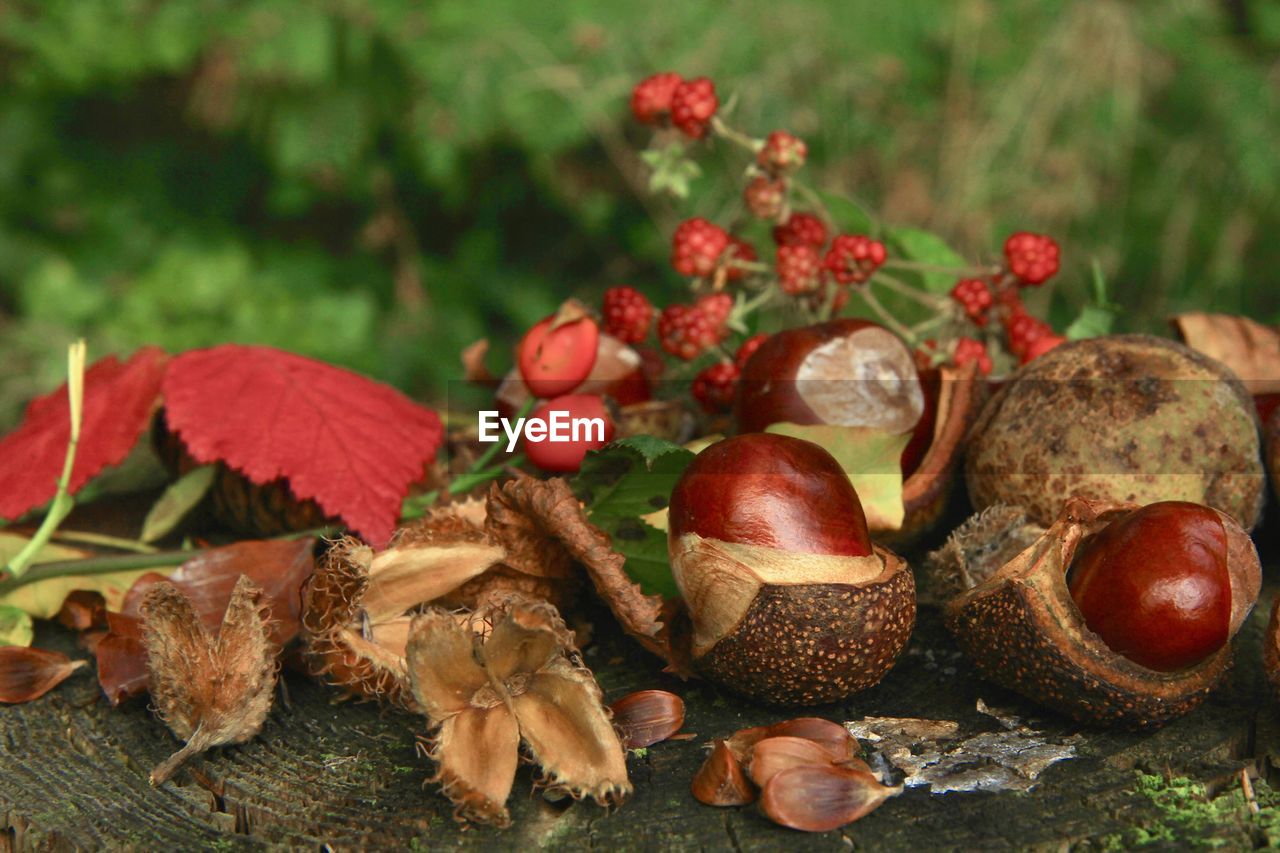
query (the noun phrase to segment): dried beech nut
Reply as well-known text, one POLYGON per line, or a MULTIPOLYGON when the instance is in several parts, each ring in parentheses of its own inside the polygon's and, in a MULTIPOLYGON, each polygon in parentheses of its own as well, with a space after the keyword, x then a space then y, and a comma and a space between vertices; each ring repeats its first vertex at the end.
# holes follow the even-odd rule
POLYGON ((1238 558, 1235 579, 1228 567, 1228 534, 1221 513, 1203 505, 1181 502, 1161 502, 1144 507, 1114 521, 1082 544, 1069 571, 1069 589, 1086 622, 1113 650, 1153 670, 1172 671, 1196 664, 1224 646, 1254 605, 1261 577, 1250 577, 1238 558))
POLYGON ((909 638, 915 615, 914 581, 906 563, 891 552, 871 544, 859 498, 835 458, 814 443, 782 435, 755 432, 718 442, 697 455, 676 485, 670 501, 669 551, 673 574, 688 609, 693 630, 691 654, 695 666, 713 680, 753 698, 773 703, 803 705, 834 701, 876 684, 894 663, 909 638))
POLYGON ((1167 500, 1186 500, 1211 506, 1234 517, 1247 530, 1258 522, 1266 493, 1254 403, 1238 378, 1225 366, 1173 341, 1139 334, 1089 338, 1061 345, 1026 365, 986 403, 968 438, 964 471, 969 494, 977 510, 1002 503, 1026 509, 1032 520, 1045 526, 1053 522, 1064 496, 1077 495, 1095 500, 1144 504, 1167 500))
POLYGON ((836 762, 830 752, 817 742, 805 738, 790 736, 768 737, 759 742, 753 747, 748 768, 751 780, 762 789, 775 774, 799 766, 817 765, 830 766, 836 762))
POLYGON ((659 690, 646 690, 628 694, 610 705, 614 727, 619 731, 625 748, 630 749, 644 748, 668 739, 683 726, 685 710, 683 700, 670 692, 659 690))
POLYGON ((717 740, 713 750, 695 775, 691 785, 691 791, 696 800, 706 805, 721 807, 745 805, 755 800, 756 792, 737 759, 724 740, 717 740))
POLYGON ((1267 466, 1270 474, 1272 489, 1280 497, 1280 406, 1271 411, 1265 426, 1267 466))
MULTIPOLYGON (((1091 501, 1076 497, 1068 500, 1057 522, 1032 544, 986 579, 952 599, 946 607, 946 622, 965 652, 985 677, 1077 719, 1140 727, 1160 725, 1192 709, 1203 700, 1224 675, 1232 656, 1228 642, 1197 663, 1166 672, 1144 666, 1113 649, 1091 629, 1068 589, 1065 575, 1086 542, 1113 523, 1134 515, 1137 506, 1091 501)), ((1246 532, 1226 514, 1215 512, 1223 527, 1232 604, 1228 636, 1234 635, 1255 600, 1261 575, 1257 554, 1246 532)), ((1149 554, 1164 552, 1152 541, 1149 554)))
POLYGON ((763 789, 760 800, 760 809, 774 822, 794 829, 811 832, 830 831, 862 818, 880 805, 884 800, 901 792, 902 787, 885 787, 869 772, 837 766, 808 765, 785 770, 774 775, 763 789))
POLYGON ((782 737, 795 737, 802 738, 818 743, 831 755, 833 761, 844 762, 857 757, 861 751, 858 741, 842 726, 826 719, 813 717, 801 717, 773 724, 767 728, 767 736, 771 738, 782 737))

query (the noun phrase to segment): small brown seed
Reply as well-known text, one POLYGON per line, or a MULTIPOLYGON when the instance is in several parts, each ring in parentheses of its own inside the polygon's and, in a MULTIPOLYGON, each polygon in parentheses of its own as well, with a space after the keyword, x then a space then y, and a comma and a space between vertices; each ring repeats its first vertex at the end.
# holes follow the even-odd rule
POLYGON ((684 704, 681 698, 669 692, 660 690, 643 690, 626 695, 611 705, 614 726, 621 732, 624 747, 628 749, 644 748, 667 739, 680 730, 684 720, 684 704))
POLYGON ((757 743, 752 751, 748 769, 752 780, 758 786, 763 788, 773 776, 780 772, 794 767, 815 765, 822 766, 829 766, 833 764, 833 758, 824 746, 814 741, 799 737, 788 736, 766 738, 757 743))
POLYGON ((86 665, 84 660, 71 660, 61 653, 35 648, 16 646, 2 646, 0 650, 0 703, 20 703, 37 699, 58 685, 77 669, 86 665))
POLYGON ((844 727, 837 723, 822 718, 810 717, 802 717, 773 724, 769 728, 769 737, 780 737, 785 736, 805 738, 820 744, 832 754, 834 760, 839 761, 857 757, 861 751, 859 744, 844 727))
POLYGON ((744 773, 741 766, 724 740, 716 740, 713 750, 696 774, 691 785, 692 794, 698 801, 711 806, 736 806, 748 804, 756 799, 756 791, 744 773))
POLYGON ((872 774, 863 771, 834 766, 808 765, 781 771, 772 777, 764 788, 760 802, 761 809, 771 820, 784 826, 808 832, 830 831, 857 820, 877 808, 884 800, 901 792, 901 787, 890 788, 880 784, 872 774))

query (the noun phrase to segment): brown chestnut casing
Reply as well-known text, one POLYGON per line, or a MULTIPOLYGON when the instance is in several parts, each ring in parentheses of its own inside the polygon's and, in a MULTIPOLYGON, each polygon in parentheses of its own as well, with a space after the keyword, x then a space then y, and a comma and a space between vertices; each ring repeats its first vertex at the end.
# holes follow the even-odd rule
POLYGON ((1280 594, 1274 601, 1269 622, 1263 638, 1263 655, 1264 669, 1276 696, 1280 699, 1280 594))
POLYGON ((691 616, 693 664, 711 679, 754 698, 771 703, 801 705, 834 701, 876 684, 891 667, 911 636, 915 612, 914 582, 910 570, 897 555, 871 544, 857 494, 834 458, 816 444, 783 435, 755 433, 724 440, 706 449, 692 462, 673 491, 670 506, 669 549, 673 573, 691 616))
MULTIPOLYGON (((1057 521, 1034 543, 985 580, 951 600, 946 607, 946 624, 984 677, 1078 720, 1139 727, 1158 726, 1196 707, 1222 678, 1232 660, 1230 642, 1196 665, 1169 673, 1148 669, 1113 651, 1086 625, 1066 586, 1066 573, 1082 541, 1138 507, 1131 504, 1117 504, 1074 497, 1068 500, 1057 521)), ((1234 586, 1236 579, 1256 597, 1260 571, 1257 554, 1247 534, 1230 516, 1220 514, 1227 533, 1228 563, 1234 586)), ((1233 636, 1253 602, 1247 591, 1240 594, 1239 612, 1233 611, 1233 636)))

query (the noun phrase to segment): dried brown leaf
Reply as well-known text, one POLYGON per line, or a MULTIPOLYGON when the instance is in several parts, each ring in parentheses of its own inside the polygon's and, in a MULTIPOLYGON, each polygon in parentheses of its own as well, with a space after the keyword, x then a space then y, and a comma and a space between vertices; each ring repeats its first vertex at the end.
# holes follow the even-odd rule
POLYGON ((0 646, 0 703, 22 703, 39 698, 62 682, 76 670, 86 665, 84 660, 72 660, 60 653, 26 646, 0 646))
POLYGON ((213 746, 242 743, 257 735, 271 706, 276 678, 276 645, 272 642, 269 616, 261 601, 263 593, 247 576, 241 576, 233 591, 216 640, 200 622, 190 600, 173 584, 158 584, 148 591, 142 605, 142 634, 147 653, 150 692, 157 711, 177 737, 186 741, 184 747, 152 771, 151 784, 160 785, 187 759, 213 746))
POLYGON ((666 625, 670 621, 661 596, 646 596, 624 571, 625 557, 613 549, 609 535, 588 521, 585 512, 564 479, 539 480, 523 478, 492 486, 489 496, 487 525, 491 537, 506 548, 508 555, 504 562, 528 573, 536 573, 537 565, 550 565, 557 574, 566 570, 575 561, 583 566, 596 589, 625 630, 645 647, 669 662, 674 670, 685 676, 688 670, 674 653, 666 625))
POLYGON ((1241 379, 1251 394, 1280 393, 1280 331, 1243 316, 1191 312, 1175 316, 1171 323, 1188 346, 1226 365, 1241 379))

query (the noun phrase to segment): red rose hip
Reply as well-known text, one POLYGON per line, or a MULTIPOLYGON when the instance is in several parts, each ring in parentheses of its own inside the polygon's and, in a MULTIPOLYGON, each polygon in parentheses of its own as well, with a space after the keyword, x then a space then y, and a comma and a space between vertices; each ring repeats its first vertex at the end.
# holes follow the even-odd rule
POLYGON ((525 335, 517 348, 517 366, 526 385, 535 396, 547 398, 565 394, 577 388, 590 374, 596 359, 600 335, 598 325, 579 304, 570 301, 556 313, 535 324, 525 335))

